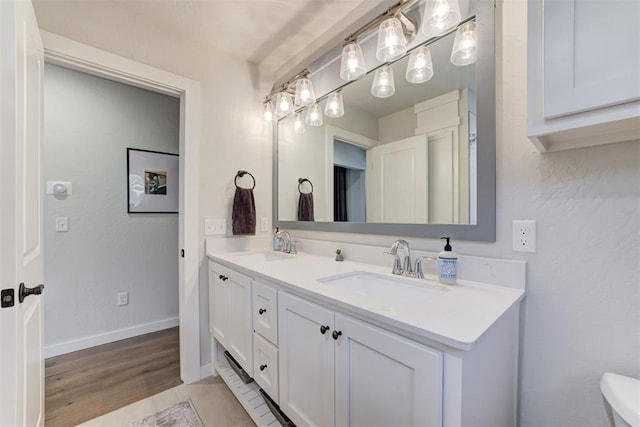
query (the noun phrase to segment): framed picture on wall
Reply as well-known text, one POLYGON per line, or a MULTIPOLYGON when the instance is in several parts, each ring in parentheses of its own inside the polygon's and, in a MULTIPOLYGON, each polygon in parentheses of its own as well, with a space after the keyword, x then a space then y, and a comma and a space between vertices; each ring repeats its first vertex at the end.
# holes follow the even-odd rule
POLYGON ((127 153, 128 213, 178 213, 179 175, 179 156, 175 154, 130 148, 127 148, 127 153))

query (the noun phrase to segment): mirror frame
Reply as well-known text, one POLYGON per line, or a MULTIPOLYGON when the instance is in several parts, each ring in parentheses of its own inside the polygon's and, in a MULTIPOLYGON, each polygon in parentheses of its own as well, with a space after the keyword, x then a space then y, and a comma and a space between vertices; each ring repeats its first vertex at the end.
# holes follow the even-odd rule
POLYGON ((494 2, 479 0, 476 7, 476 26, 478 42, 483 47, 476 63, 477 103, 477 224, 407 224, 352 222, 319 222, 279 221, 278 216, 278 121, 273 125, 273 192, 273 226, 284 229, 380 235, 389 235, 404 237, 438 238, 446 235, 456 240, 496 242, 496 161, 495 54, 495 11, 494 2))

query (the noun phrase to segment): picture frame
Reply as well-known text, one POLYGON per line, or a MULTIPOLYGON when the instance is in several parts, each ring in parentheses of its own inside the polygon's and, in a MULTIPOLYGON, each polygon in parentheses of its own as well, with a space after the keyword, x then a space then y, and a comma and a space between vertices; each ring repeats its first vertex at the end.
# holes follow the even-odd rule
POLYGON ((179 155, 170 153, 132 148, 127 148, 127 213, 178 213, 179 205, 179 155))

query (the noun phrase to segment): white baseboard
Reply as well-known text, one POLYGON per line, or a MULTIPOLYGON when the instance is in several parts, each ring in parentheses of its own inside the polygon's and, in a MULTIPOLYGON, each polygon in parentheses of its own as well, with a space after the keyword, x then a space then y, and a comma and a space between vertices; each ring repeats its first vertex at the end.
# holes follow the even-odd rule
POLYGON ((179 325, 179 317, 175 317, 166 319, 108 332, 50 345, 44 347, 44 357, 47 358, 56 356, 120 340, 133 337, 174 327, 179 325))
POLYGON ((200 373, 201 379, 203 379, 207 377, 217 375, 214 371, 213 365, 212 362, 200 367, 200 373))

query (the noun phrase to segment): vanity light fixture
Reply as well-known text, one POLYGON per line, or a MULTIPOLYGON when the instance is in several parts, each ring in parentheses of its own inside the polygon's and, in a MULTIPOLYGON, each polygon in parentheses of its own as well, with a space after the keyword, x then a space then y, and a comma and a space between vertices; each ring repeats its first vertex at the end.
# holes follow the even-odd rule
POLYGON ((295 134, 300 134, 304 133, 305 129, 304 124, 302 118, 301 112, 296 112, 294 118, 293 126, 293 130, 295 134))
POLYGON ((461 18, 460 6, 457 0, 426 0, 426 2, 421 29, 424 34, 431 37, 442 35, 460 22, 461 18))
POLYGON ((306 77, 306 76, 295 81, 295 106, 300 107, 309 105, 315 102, 316 100, 314 89, 311 80, 306 77))
POLYGON ((340 76, 342 80, 349 81, 357 79, 365 75, 366 71, 366 66, 362 49, 355 39, 353 39, 344 46, 342 52, 341 59, 340 76))
POLYGON ((309 108, 308 107, 305 121, 308 125, 313 126, 323 126, 323 121, 322 112, 317 103, 313 103, 309 108))
POLYGON ((458 66, 463 66, 475 63, 477 56, 477 42, 476 25, 475 21, 471 21, 462 25, 457 29, 451 55, 451 63, 458 66))
POLYGON ((276 99, 276 111, 278 118, 285 117, 293 111, 293 106, 291 96, 286 90, 282 90, 284 91, 279 92, 276 99))
POLYGON ((273 103, 269 100, 264 103, 264 120, 267 122, 272 122, 274 119, 273 103))
POLYGON ((413 51, 410 56, 406 72, 406 79, 408 82, 417 84, 426 82, 432 78, 434 73, 431 53, 427 46, 421 46, 413 51))
POLYGON ((325 106, 324 113, 327 116, 333 118, 338 118, 344 116, 344 108, 343 97, 339 90, 329 95, 325 106))
POLYGON ((393 69, 388 65, 384 65, 376 71, 372 85, 371 90, 372 95, 379 98, 385 98, 389 97, 393 95, 395 91, 395 85, 394 80, 393 69))
POLYGON ((381 23, 378 30, 378 34, 376 54, 376 58, 382 62, 389 62, 405 54, 407 50, 407 43, 402 29, 402 25, 399 19, 393 16, 391 16, 381 23))

